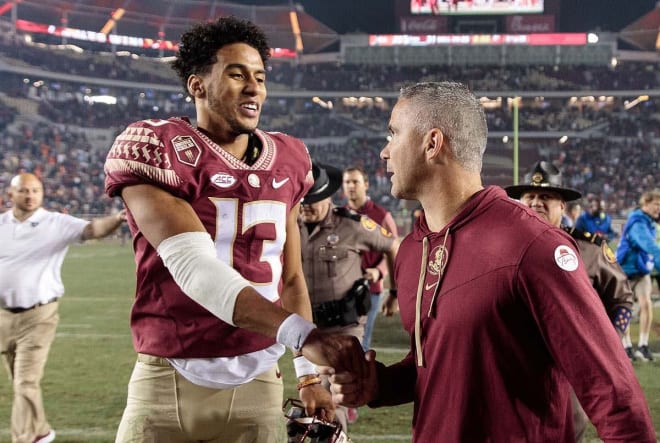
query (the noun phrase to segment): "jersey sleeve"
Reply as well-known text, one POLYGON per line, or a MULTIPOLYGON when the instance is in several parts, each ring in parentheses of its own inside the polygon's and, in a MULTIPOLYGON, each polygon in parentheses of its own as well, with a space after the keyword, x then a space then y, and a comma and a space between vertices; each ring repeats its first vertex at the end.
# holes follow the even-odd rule
POLYGON ((107 156, 104 168, 106 193, 111 197, 119 196, 123 187, 140 184, 152 184, 176 194, 176 190, 180 187, 183 181, 174 169, 171 160, 171 148, 163 142, 163 133, 166 125, 172 125, 171 121, 161 120, 144 120, 130 125, 116 138, 107 156))

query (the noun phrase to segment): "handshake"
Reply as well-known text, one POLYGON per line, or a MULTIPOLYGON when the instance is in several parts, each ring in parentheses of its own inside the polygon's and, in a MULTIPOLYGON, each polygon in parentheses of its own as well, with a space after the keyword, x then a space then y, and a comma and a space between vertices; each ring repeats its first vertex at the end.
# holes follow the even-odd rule
POLYGON ((333 403, 351 407, 357 407, 362 406, 376 399, 378 390, 378 382, 376 362, 376 352, 372 350, 364 352, 358 339, 352 336, 329 334, 325 334, 315 328, 309 335, 304 343, 302 350, 303 355, 311 362, 315 364, 317 372, 329 380, 333 403))
MULTIPOLYGON (((277 342, 285 345, 314 365, 317 373, 328 380, 330 387, 329 393, 317 384, 307 384, 299 388, 300 396, 308 415, 313 415, 314 411, 319 411, 325 419, 332 420, 336 403, 353 408, 361 406, 377 398, 378 384, 375 356, 375 351, 371 350, 364 352, 359 340, 355 336, 327 333, 323 332, 297 314, 292 314, 281 323, 277 333, 277 342)), ((309 372, 297 373, 298 377, 309 376, 309 372)))

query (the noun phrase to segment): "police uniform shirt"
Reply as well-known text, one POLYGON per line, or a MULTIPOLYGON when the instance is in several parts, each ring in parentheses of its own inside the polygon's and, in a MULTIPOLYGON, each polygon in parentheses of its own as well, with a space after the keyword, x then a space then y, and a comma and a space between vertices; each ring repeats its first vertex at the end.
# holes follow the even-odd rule
POLYGON ((617 308, 622 307, 632 310, 633 295, 627 277, 617 262, 614 254, 603 237, 598 234, 592 234, 575 228, 563 227, 576 241, 581 255, 585 264, 588 275, 594 288, 600 297, 611 320, 616 321, 617 308))
POLYGON ((369 250, 385 252, 391 249, 394 240, 391 233, 366 216, 361 216, 345 208, 333 208, 323 220, 309 233, 304 223, 300 223, 303 269, 312 304, 316 304, 343 298, 356 280, 362 277, 363 273, 361 267, 361 253, 369 250))

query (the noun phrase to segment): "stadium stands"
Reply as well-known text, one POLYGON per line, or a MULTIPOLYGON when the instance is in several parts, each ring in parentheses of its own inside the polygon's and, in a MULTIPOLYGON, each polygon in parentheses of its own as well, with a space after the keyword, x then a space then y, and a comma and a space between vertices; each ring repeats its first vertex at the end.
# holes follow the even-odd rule
MULTIPOLYGON (((399 86, 410 82, 453 79, 468 83, 483 99, 491 132, 484 171, 484 181, 489 184, 510 185, 513 179, 513 97, 522 97, 519 109, 519 166, 522 171, 539 158, 554 161, 564 170, 570 185, 588 193, 601 194, 612 214, 624 216, 644 187, 660 182, 660 130, 658 110, 659 81, 656 63, 644 61, 622 63, 615 67, 530 65, 526 66, 367 66, 334 62, 299 64, 274 60, 268 71, 270 97, 262 115, 262 129, 280 131, 304 138, 314 158, 340 166, 362 164, 376 180, 370 190, 377 202, 391 208, 401 223, 408 219, 407 207, 389 196, 389 184, 378 156, 387 135, 387 120, 399 86)), ((0 38, 0 70, 4 71, 0 91, 0 131, 2 136, 0 186, 3 196, 8 179, 21 170, 34 171, 44 179, 51 207, 79 214, 109 213, 117 203, 104 197, 102 163, 113 137, 130 121, 147 118, 165 118, 172 115, 193 115, 193 107, 163 60, 104 53, 76 52, 66 48, 31 44, 22 39, 5 35, 0 38)))

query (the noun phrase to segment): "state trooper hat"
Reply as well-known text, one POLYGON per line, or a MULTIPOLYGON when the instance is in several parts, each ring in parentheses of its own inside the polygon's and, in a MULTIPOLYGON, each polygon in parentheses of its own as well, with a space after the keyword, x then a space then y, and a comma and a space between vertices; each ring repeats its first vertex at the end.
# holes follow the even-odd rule
POLYGON ((342 182, 342 171, 334 167, 320 163, 312 162, 312 171, 314 180, 314 184, 302 200, 302 204, 310 204, 318 202, 333 195, 341 186, 342 182))
POLYGON ((551 162, 541 161, 535 164, 530 171, 525 176, 523 180, 525 184, 510 186, 504 188, 510 198, 519 199, 525 192, 536 192, 540 190, 546 190, 556 192, 566 201, 576 200, 582 197, 582 194, 576 190, 562 186, 562 177, 561 173, 551 162))

